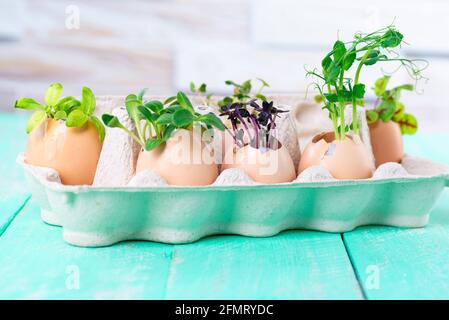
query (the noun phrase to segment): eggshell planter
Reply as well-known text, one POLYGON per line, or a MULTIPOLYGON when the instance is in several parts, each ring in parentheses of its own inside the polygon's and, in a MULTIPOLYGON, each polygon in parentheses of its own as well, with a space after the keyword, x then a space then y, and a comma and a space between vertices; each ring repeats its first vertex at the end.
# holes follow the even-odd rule
POLYGON ((385 122, 380 120, 375 123, 369 125, 370 136, 372 148, 375 160, 375 165, 377 167, 384 163, 391 162, 395 162, 400 163, 404 155, 403 139, 399 124, 393 121, 385 122))
POLYGON ((52 119, 48 119, 43 122, 29 134, 26 155, 26 162, 33 165, 52 168, 59 172, 60 178, 63 184, 73 185, 92 184, 95 174, 102 146, 99 135, 93 124, 87 122, 82 128, 70 128, 66 127, 65 122, 52 119))
POLYGON ((169 140, 164 144, 159 146, 151 151, 141 151, 137 161, 136 174, 144 170, 151 170, 157 173, 171 185, 189 186, 198 185, 209 185, 213 183, 218 176, 218 167, 214 159, 206 149, 206 145, 201 140, 201 136, 196 135, 193 131, 183 129, 174 132, 169 140))
POLYGON ((328 169, 332 176, 338 179, 366 179, 372 176, 374 169, 374 165, 366 147, 362 141, 357 136, 353 137, 347 134, 344 139, 336 140, 334 132, 327 132, 315 136, 305 149, 302 155, 298 170, 300 173, 311 166, 321 165, 328 169))
MULTIPOLYGON (((330 232, 345 232, 362 225, 373 224, 407 227, 421 227, 426 225, 431 210, 445 186, 449 186, 449 168, 427 160, 405 155, 401 164, 387 163, 377 168, 371 178, 362 180, 336 180, 325 166, 312 166, 304 170, 292 182, 269 184, 254 181, 241 169, 233 168, 222 171, 211 186, 172 186, 161 183, 162 179, 152 179, 159 184, 142 186, 138 183, 147 179, 115 180, 115 186, 103 186, 103 182, 114 176, 129 177, 119 173, 137 161, 138 151, 134 157, 133 145, 117 136, 109 135, 121 143, 119 151, 113 141, 107 141, 108 134, 100 157, 102 165, 97 170, 106 173, 92 186, 73 186, 61 184, 59 173, 53 169, 26 164, 24 155, 19 155, 18 161, 24 169, 34 200, 41 206, 41 217, 46 223, 61 226, 64 240, 73 245, 90 247, 107 246, 124 240, 144 240, 168 243, 188 243, 212 234, 235 234, 258 237, 272 236, 286 229, 309 229, 330 232), (113 162, 113 167, 104 166, 113 162)), ((284 120, 297 122, 297 134, 289 135, 290 139, 281 141, 291 155, 293 146, 287 140, 301 140, 306 134, 300 131, 302 117, 295 117, 302 112, 321 112, 317 106, 309 108, 300 102, 301 97, 278 96, 271 98, 277 101, 286 101, 295 106, 285 119, 280 120, 279 127, 284 127, 284 120)), ((96 102, 100 110, 109 112, 123 103, 123 98, 112 99, 99 97, 96 102)), ((137 176, 159 177, 156 172, 142 170, 137 176)), ((366 136, 367 130, 366 123, 362 123, 362 137, 366 136)), ((326 126, 317 125, 320 131, 328 130, 326 126)), ((364 141, 370 148, 369 139, 364 141)))
POLYGON ((296 177, 296 172, 293 161, 284 145, 277 149, 261 148, 257 149, 247 145, 236 150, 229 150, 224 160, 230 163, 225 162, 222 167, 224 169, 233 168, 237 168, 241 169, 249 175, 255 182, 266 183, 281 183, 293 181, 296 177))

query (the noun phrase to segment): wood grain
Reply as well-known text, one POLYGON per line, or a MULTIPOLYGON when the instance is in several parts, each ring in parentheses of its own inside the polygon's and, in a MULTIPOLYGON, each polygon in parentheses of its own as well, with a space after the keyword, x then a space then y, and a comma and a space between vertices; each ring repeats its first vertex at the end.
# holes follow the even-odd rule
POLYGON ((22 116, 16 116, 12 114, 0 114, 0 130, 1 134, 0 143, 0 198, 0 236, 8 226, 29 198, 30 194, 27 190, 22 169, 15 163, 15 159, 19 152, 24 152, 26 137, 25 130, 26 118, 22 116))
MULTIPOLYGON (((347 248, 361 285, 368 299, 449 299, 449 190, 445 190, 441 198, 431 213, 429 225, 424 228, 416 229, 404 229, 389 227, 362 227, 343 235, 345 244, 347 248), (379 273, 379 286, 372 286, 373 267, 379 273)), ((439 146, 449 139, 449 134, 437 136, 420 135, 406 138, 406 150, 413 154, 428 157, 444 163, 449 164, 449 154, 439 146)))
POLYGON ((253 238, 234 236, 221 236, 208 238, 192 244, 175 246, 167 287, 166 298, 171 299, 359 299, 363 297, 355 277, 339 234, 333 234, 305 231, 286 231, 277 236, 268 238, 253 238))

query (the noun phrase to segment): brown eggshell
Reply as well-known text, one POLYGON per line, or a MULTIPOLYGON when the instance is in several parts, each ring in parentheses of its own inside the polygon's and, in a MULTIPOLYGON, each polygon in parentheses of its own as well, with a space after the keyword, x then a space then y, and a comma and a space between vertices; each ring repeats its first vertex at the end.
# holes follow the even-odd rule
POLYGON ((27 145, 26 156, 25 162, 33 165, 53 168, 59 173, 62 183, 69 185, 91 185, 95 175, 96 169, 102 146, 99 135, 95 127, 89 122, 81 128, 68 128, 63 121, 59 121, 52 119, 47 119, 30 133, 27 145))
POLYGON ((373 124, 369 124, 371 143, 375 160, 375 165, 377 167, 386 162, 395 162, 400 163, 404 155, 403 142, 402 134, 399 126, 395 121, 390 121, 386 123, 380 120, 373 124))
POLYGON ((371 177, 374 169, 371 158, 366 148, 362 142, 347 135, 344 140, 335 140, 335 135, 332 131, 327 133, 322 133, 314 137, 310 143, 306 147, 301 157, 298 169, 299 173, 312 166, 320 165, 326 168, 332 175, 335 179, 366 179, 371 177))
POLYGON ((238 149, 236 152, 231 150, 226 154, 227 163, 223 164, 223 169, 234 168, 239 168, 246 172, 254 181, 264 183, 279 183, 290 182, 296 178, 296 173, 293 161, 287 149, 283 146, 275 150, 271 149, 257 149, 248 145, 238 149))
POLYGON ((146 170, 151 170, 156 172, 160 175, 171 185, 187 186, 204 185, 209 185, 213 183, 218 176, 218 168, 213 156, 206 147, 200 136, 190 130, 181 129, 174 132, 169 140, 164 144, 150 151, 141 151, 137 162, 136 173, 146 170))

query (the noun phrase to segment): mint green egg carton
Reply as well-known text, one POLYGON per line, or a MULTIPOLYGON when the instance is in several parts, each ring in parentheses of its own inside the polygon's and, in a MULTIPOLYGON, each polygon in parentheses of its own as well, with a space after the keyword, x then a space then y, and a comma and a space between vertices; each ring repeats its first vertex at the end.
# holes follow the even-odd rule
POLYGON ((189 243, 210 235, 221 234, 235 234, 254 237, 268 237, 288 229, 306 229, 330 232, 346 232, 362 225, 385 225, 401 227, 423 227, 428 221, 430 212, 445 186, 449 186, 449 175, 446 169, 428 170, 422 170, 429 175, 411 175, 407 177, 380 179, 310 182, 266 185, 186 187, 113 187, 67 186, 60 184, 57 172, 51 169, 37 167, 25 164, 21 155, 18 161, 24 167, 33 198, 40 205, 42 219, 49 224, 61 226, 64 240, 72 245, 90 247, 107 246, 124 240, 144 240, 168 243, 189 243))

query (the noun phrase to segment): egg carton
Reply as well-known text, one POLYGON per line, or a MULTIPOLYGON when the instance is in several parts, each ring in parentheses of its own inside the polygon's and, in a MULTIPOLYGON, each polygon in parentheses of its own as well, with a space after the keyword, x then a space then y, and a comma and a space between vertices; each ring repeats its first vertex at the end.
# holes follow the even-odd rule
MULTIPOLYGON (((108 129, 93 186, 70 186, 61 184, 58 173, 53 169, 33 166, 25 163, 23 153, 16 159, 24 168, 33 197, 41 207, 41 217, 46 223, 62 227, 64 240, 73 245, 90 247, 105 246, 127 240, 144 240, 168 243, 188 243, 213 234, 235 234, 257 237, 272 236, 286 229, 307 229, 331 232, 347 232, 359 226, 372 224, 405 227, 423 227, 428 221, 430 212, 445 186, 449 186, 449 167, 424 159, 406 155, 401 164, 388 163, 378 167, 371 179, 361 180, 336 180, 324 167, 316 166, 303 171, 293 182, 278 184, 261 184, 254 181, 240 169, 224 169, 212 186, 169 186, 156 172, 144 171, 134 176, 138 147, 120 130, 108 129)), ((302 101, 300 96, 272 96, 273 100, 289 109, 279 123, 281 141, 287 148, 297 165, 302 150, 315 134, 331 129, 329 121, 317 105, 302 101)), ((99 97, 97 101, 99 112, 114 112, 132 130, 132 124, 122 109, 123 97, 99 97)), ((361 138, 370 150, 368 129, 362 108, 358 114, 361 121, 361 138)))

